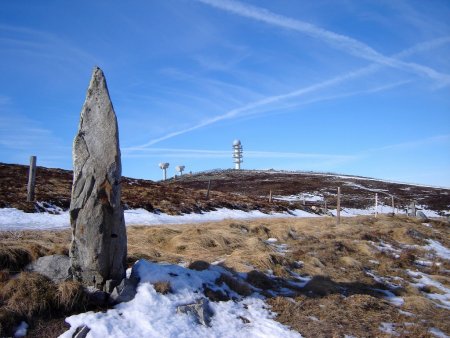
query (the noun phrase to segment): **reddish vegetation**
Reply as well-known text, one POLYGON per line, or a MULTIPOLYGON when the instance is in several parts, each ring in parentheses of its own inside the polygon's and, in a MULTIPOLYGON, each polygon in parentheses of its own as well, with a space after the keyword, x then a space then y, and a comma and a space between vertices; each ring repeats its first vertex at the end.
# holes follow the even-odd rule
MULTIPOLYGON (((193 189, 173 184, 168 185, 146 180, 122 177, 122 202, 126 208, 143 208, 150 211, 172 214, 189 213, 198 213, 224 207, 232 209, 248 210, 260 210, 264 212, 275 211, 287 211, 289 204, 285 202, 268 203, 268 199, 251 196, 244 196, 233 194, 227 192, 211 191, 210 198, 206 200, 206 189, 193 189)), ((29 212, 33 212, 42 208, 38 203, 26 203, 28 167, 23 165, 0 164, 0 207, 14 207, 29 212)), ((67 170, 37 167, 36 180, 36 201, 48 203, 65 209, 69 208, 72 182, 72 172, 67 170)))
MULTIPOLYGON (((270 189, 275 197, 304 193, 308 193, 324 196, 332 208, 336 202, 336 188, 341 185, 343 207, 352 207, 365 208, 374 204, 374 191, 378 191, 380 203, 391 205, 390 195, 394 195, 397 206, 404 207, 414 200, 420 205, 438 211, 450 209, 450 189, 416 186, 378 181, 366 178, 359 178, 331 175, 319 175, 311 173, 298 173, 269 171, 231 170, 225 170, 189 175, 162 182, 122 177, 122 202, 126 208, 143 208, 150 211, 163 212, 170 214, 197 213, 222 208, 245 210, 259 210, 264 212, 303 208, 311 212, 313 206, 321 207, 323 202, 307 202, 305 207, 300 202, 292 203, 281 201, 267 202, 270 189), (208 180, 212 180, 210 198, 206 199, 208 180)), ((28 170, 27 166, 0 163, 0 207, 13 207, 29 212, 33 212, 41 208, 38 203, 26 203, 26 190, 28 170)), ((36 177, 36 200, 58 206, 64 209, 69 208, 72 179, 72 172, 67 170, 38 167, 36 177)))
MULTIPOLYGON (((404 207, 413 201, 432 210, 448 210, 450 206, 450 189, 412 185, 388 182, 362 177, 336 175, 332 174, 320 174, 309 172, 284 172, 269 170, 265 171, 251 170, 221 170, 182 176, 181 180, 169 181, 168 184, 175 184, 194 189, 203 189, 207 186, 207 182, 211 179, 211 187, 216 191, 237 193, 248 196, 268 196, 270 189, 274 195, 286 196, 307 193, 324 196, 329 205, 335 205, 337 187, 341 186, 342 201, 341 206, 350 207, 365 208, 374 204, 374 193, 378 192, 379 201, 386 205, 391 205, 391 195, 395 196, 395 204, 404 207)), ((306 202, 307 205, 319 205, 318 202, 306 202)))

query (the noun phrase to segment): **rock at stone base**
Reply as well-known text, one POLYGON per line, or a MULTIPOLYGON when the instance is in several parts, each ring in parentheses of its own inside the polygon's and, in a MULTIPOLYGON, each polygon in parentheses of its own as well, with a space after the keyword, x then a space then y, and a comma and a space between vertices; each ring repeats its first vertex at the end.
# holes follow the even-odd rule
POLYGON ((209 301, 204 298, 196 302, 191 304, 183 305, 177 307, 177 313, 181 313, 193 315, 199 324, 209 327, 211 322, 211 317, 214 315, 209 305, 209 301))
POLYGON ((86 338, 86 337, 90 330, 90 328, 85 325, 84 325, 77 328, 72 336, 72 338, 86 338))
POLYGON ((68 280, 72 279, 70 258, 68 256, 60 255, 53 255, 49 256, 40 257, 40 258, 34 262, 29 264, 24 270, 31 272, 35 272, 45 276, 52 280, 53 282, 58 283, 68 280))
POLYGON ((95 288, 96 287, 86 287, 85 290, 88 298, 89 304, 98 306, 103 307, 108 305, 109 293, 103 291, 95 288))
POLYGON ((140 278, 132 274, 129 278, 124 278, 119 285, 114 288, 110 296, 109 303, 114 304, 131 301, 135 296, 137 292, 137 287, 140 281, 140 278))
POLYGON ((421 211, 417 211, 416 216, 418 218, 422 220, 423 221, 428 221, 428 217, 421 211))

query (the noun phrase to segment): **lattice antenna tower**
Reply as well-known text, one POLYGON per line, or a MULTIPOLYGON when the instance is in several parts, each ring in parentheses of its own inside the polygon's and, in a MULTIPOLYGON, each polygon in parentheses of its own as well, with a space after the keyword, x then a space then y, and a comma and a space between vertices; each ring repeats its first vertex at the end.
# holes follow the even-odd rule
POLYGON ((241 168, 241 163, 243 163, 243 148, 240 140, 237 139, 233 141, 233 161, 235 165, 235 169, 238 170, 242 169, 241 168))

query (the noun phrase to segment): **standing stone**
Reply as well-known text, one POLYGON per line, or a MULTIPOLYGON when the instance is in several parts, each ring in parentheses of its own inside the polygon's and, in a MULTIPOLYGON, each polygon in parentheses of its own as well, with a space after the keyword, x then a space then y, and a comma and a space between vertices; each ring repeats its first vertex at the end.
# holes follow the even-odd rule
POLYGON ((127 246, 127 241, 123 210, 121 204, 121 159, 117 119, 109 95, 105 78, 101 69, 96 67, 93 71, 85 102, 82 108, 78 132, 73 142, 73 158, 74 172, 70 211, 70 216, 72 231, 72 238, 70 254, 73 278, 81 282, 86 286, 92 286, 108 292, 113 291, 105 289, 107 284, 111 289, 125 277, 127 246))

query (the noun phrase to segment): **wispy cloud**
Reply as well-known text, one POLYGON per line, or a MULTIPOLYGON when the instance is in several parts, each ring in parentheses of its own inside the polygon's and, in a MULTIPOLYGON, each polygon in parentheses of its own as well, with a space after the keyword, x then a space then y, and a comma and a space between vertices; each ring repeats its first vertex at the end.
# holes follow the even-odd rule
POLYGON ((90 68, 98 60, 95 56, 74 44, 69 41, 68 39, 46 31, 19 26, 0 24, 0 44, 3 50, 12 49, 20 52, 50 59, 56 59, 62 61, 70 60, 74 64, 84 67, 88 64, 90 68))
MULTIPOLYGON (((166 148, 145 148, 145 149, 138 147, 126 147, 121 149, 124 157, 155 157, 160 158, 161 156, 183 158, 231 158, 231 150, 216 150, 194 149, 166 148)), ((357 158, 357 156, 351 155, 328 154, 314 153, 286 152, 256 151, 252 150, 245 150, 245 157, 247 158, 288 159, 306 159, 329 160, 352 160, 357 158)))
MULTIPOLYGON (((166 140, 216 123, 225 120, 240 117, 245 113, 257 109, 263 108, 268 105, 309 94, 330 87, 371 74, 381 69, 384 66, 373 62, 373 64, 329 79, 318 83, 283 94, 270 96, 264 98, 244 105, 240 107, 230 110, 223 114, 204 120, 193 126, 169 133, 163 136, 154 139, 144 144, 137 146, 137 148, 143 148, 148 147, 166 140)), ((406 57, 416 53, 421 52, 435 48, 445 44, 450 43, 450 37, 445 37, 418 44, 395 55, 395 57, 406 57)), ((320 101, 320 99, 313 99, 314 103, 320 101)), ((384 89, 389 89, 390 84, 384 89)), ((326 96, 325 100, 331 99, 326 96)))
POLYGON ((450 134, 446 135, 437 135, 430 137, 417 140, 410 141, 387 145, 380 147, 376 148, 372 148, 365 151, 367 153, 376 152, 380 152, 394 150, 401 150, 416 149, 420 147, 434 145, 436 144, 449 143, 450 139, 450 134))
POLYGON ((286 29, 297 31, 322 41, 333 47, 352 55, 358 57, 380 64, 415 73, 422 76, 426 76, 438 82, 442 86, 450 85, 450 75, 441 73, 429 67, 411 62, 407 62, 391 57, 386 56, 380 53, 368 45, 356 39, 324 29, 309 23, 287 17, 271 12, 266 9, 230 0, 196 0, 200 2, 228 12, 286 29))
POLYGON ((2 160, 14 163, 25 163, 28 159, 30 155, 37 155, 38 159, 39 165, 54 166, 61 166, 61 160, 66 163, 70 163, 71 151, 71 145, 66 145, 48 129, 42 127, 40 123, 24 117, 16 115, 17 116, 0 116, 0 148, 2 155, 2 160))

